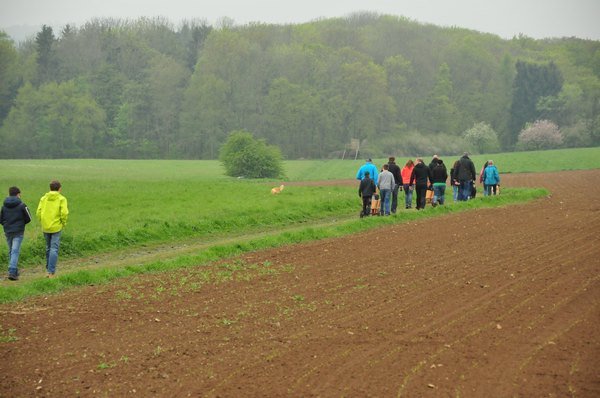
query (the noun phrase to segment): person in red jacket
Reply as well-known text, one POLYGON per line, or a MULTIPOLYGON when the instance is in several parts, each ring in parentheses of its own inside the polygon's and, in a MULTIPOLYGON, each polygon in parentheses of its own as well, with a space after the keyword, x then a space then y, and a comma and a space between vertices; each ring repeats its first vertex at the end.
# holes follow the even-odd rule
POLYGON ((410 180, 414 166, 414 162, 410 158, 404 166, 401 171, 401 176, 403 183, 403 189, 405 193, 405 209, 412 209, 412 200, 414 185, 410 184, 410 180))

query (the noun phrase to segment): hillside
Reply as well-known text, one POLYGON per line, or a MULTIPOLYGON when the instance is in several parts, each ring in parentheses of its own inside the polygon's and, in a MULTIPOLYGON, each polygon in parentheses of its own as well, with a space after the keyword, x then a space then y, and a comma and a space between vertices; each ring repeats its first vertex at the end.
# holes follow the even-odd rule
POLYGON ((0 35, 0 120, 1 158, 216 158, 220 146, 230 132, 243 129, 280 147, 288 159, 339 157, 354 138, 361 146, 362 152, 374 156, 439 152, 458 153, 466 147, 461 134, 481 121, 492 127, 503 150, 512 150, 524 125, 538 119, 548 119, 558 125, 565 136, 563 146, 592 146, 600 144, 600 42, 569 38, 537 41, 523 36, 508 40, 466 29, 438 27, 392 16, 362 13, 345 18, 329 19, 294 25, 209 26, 200 21, 187 21, 176 28, 164 19, 114 20, 92 20, 82 26, 66 26, 58 33, 45 25, 34 38, 16 47, 5 34, 0 35))

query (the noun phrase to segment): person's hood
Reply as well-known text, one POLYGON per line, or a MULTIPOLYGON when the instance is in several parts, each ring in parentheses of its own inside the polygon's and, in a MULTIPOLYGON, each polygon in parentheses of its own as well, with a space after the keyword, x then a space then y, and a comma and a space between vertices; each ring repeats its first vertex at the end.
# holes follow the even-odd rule
POLYGON ((59 192, 57 191, 51 191, 45 194, 45 196, 47 201, 54 201, 59 200, 60 196, 61 196, 59 192))
POLYGON ((443 165, 444 165, 444 163, 442 159, 437 159, 437 163, 443 165))
POLYGON ((418 163, 413 167, 416 168, 422 168, 426 167, 424 163, 418 163))
POLYGON ((22 202, 20 198, 16 196, 9 196, 5 199, 4 203, 4 207, 5 206, 8 208, 14 208, 21 204, 22 202))

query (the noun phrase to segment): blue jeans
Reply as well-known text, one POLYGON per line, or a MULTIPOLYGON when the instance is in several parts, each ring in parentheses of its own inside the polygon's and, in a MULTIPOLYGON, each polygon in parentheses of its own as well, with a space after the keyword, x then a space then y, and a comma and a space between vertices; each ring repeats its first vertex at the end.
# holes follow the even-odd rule
POLYGON ((46 269, 49 274, 54 274, 56 269, 56 265, 58 260, 58 256, 60 243, 61 231, 54 233, 44 233, 46 244, 46 269))
POLYGON ((433 188, 434 192, 434 196, 432 202, 434 204, 439 204, 443 205, 445 200, 444 196, 446 187, 447 186, 443 185, 438 186, 434 185, 433 188))
POLYGON ((460 181, 460 186, 458 198, 459 201, 467 201, 471 195, 472 193, 472 182, 473 181, 470 180, 466 181, 460 181))
POLYGON ((459 186, 453 184, 452 186, 453 192, 453 201, 456 202, 458 200, 459 186))
POLYGON ((380 189, 381 205, 380 215, 381 214, 390 215, 390 205, 392 190, 390 189, 380 189))
POLYGON ((404 183, 403 188, 405 195, 405 207, 408 208, 412 207, 412 204, 413 190, 409 189, 411 188, 411 185, 407 184, 405 184, 404 183))
POLYGON ((23 233, 5 233, 8 247, 8 253, 9 263, 8 274, 18 276, 18 260, 19 258, 21 245, 24 237, 23 233))

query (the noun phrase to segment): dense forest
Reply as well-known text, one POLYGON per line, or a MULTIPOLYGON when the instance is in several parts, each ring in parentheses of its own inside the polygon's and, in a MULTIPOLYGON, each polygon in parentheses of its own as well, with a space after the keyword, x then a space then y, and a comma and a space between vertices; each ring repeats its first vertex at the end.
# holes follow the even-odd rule
POLYGON ((252 24, 237 26, 224 19, 216 27, 199 20, 184 21, 177 26, 162 18, 131 20, 97 19, 78 27, 66 25, 58 32, 45 25, 33 38, 17 44, 0 31, 0 158, 154 158, 215 159, 231 131, 247 131, 273 145, 278 145, 287 159, 340 157, 352 142, 360 144, 361 152, 373 156, 462 152, 467 144, 465 133, 483 125, 497 138, 494 150, 514 150, 523 128, 538 120, 549 120, 561 129, 561 146, 595 146, 600 144, 600 42, 573 38, 535 40, 521 35, 508 41, 494 35, 458 28, 443 28, 398 17, 359 12, 347 17, 290 25, 252 24))

